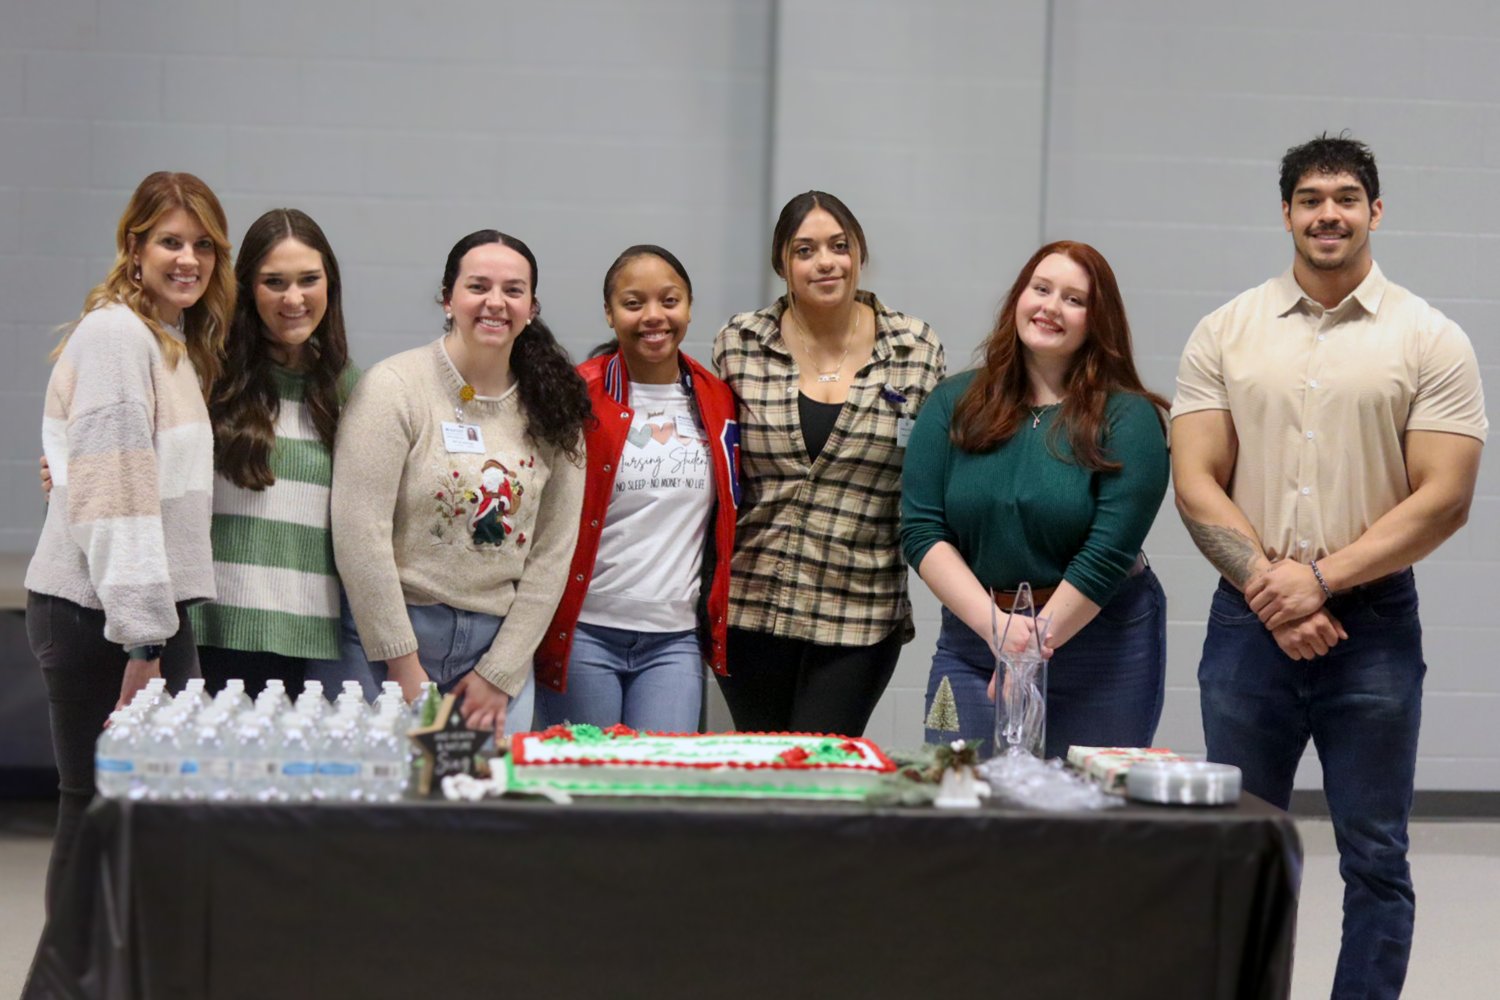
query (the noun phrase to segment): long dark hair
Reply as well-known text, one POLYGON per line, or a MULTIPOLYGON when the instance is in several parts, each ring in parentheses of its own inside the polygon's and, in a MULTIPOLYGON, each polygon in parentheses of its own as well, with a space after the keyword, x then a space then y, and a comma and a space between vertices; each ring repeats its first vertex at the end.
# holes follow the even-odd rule
MULTIPOLYGON (((536 307, 534 317, 518 334, 511 349, 510 364, 514 374, 519 399, 527 421, 527 432, 533 439, 554 446, 575 462, 583 457, 582 431, 592 412, 585 381, 574 369, 572 360, 540 317, 540 302, 535 297, 538 281, 538 268, 535 256, 523 241, 493 228, 474 232, 460 239, 449 252, 444 269, 439 300, 445 302, 450 298, 462 258, 475 247, 498 243, 520 254, 528 262, 531 278, 531 291, 536 307)), ((452 329, 450 319, 444 329, 452 329)))
POLYGON ((1145 388, 1136 371, 1124 306, 1113 271, 1103 256, 1087 243, 1059 240, 1039 248, 1020 271, 1005 300, 992 331, 980 350, 984 353, 977 374, 955 406, 949 437, 957 447, 972 453, 991 451, 1016 433, 1024 413, 1029 386, 1015 318, 1018 301, 1039 263, 1052 254, 1061 254, 1083 267, 1090 279, 1086 338, 1071 360, 1065 381, 1066 395, 1056 427, 1066 426, 1074 462, 1091 471, 1116 471, 1122 466, 1106 457, 1100 441, 1110 392, 1129 392, 1145 397, 1158 408, 1158 416, 1169 407, 1165 399, 1145 388))
POLYGON ((313 219, 299 209, 283 208, 264 213, 246 231, 235 266, 238 295, 226 350, 227 360, 223 377, 214 385, 210 401, 210 413, 214 429, 216 469, 230 481, 245 489, 262 490, 276 482, 268 463, 275 440, 274 428, 281 402, 272 373, 277 363, 255 303, 255 283, 266 256, 286 239, 293 239, 320 253, 325 274, 327 303, 325 315, 302 349, 307 379, 304 404, 324 445, 332 450, 341 409, 339 381, 349 361, 341 297, 341 280, 338 265, 325 234, 313 219))

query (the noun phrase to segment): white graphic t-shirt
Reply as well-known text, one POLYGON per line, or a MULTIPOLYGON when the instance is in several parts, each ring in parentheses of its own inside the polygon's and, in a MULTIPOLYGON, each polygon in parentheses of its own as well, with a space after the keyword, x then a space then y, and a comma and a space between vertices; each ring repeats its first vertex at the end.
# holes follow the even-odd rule
POLYGON ((680 384, 660 385, 631 382, 629 396, 635 414, 618 467, 591 581, 579 618, 585 623, 646 632, 686 631, 695 627, 703 548, 714 495, 708 441, 690 394, 680 384))

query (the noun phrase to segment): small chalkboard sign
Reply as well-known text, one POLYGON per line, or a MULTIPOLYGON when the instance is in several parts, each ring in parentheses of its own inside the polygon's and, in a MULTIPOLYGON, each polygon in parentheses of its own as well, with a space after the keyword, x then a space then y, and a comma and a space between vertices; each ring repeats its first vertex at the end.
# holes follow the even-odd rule
POLYGON ((418 778, 418 793, 423 796, 430 795, 434 785, 440 785, 442 778, 458 774, 474 774, 480 769, 475 757, 482 745, 493 735, 490 731, 471 730, 465 727, 455 694, 450 693, 441 700, 436 717, 431 725, 410 730, 407 735, 417 746, 423 757, 418 778))

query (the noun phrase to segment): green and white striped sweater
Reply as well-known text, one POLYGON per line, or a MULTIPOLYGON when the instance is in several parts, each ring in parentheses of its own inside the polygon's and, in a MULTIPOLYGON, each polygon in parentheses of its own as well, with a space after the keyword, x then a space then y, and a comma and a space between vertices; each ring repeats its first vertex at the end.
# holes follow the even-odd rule
MULTIPOLYGON (((276 483, 261 492, 244 489, 216 473, 213 497, 212 542, 217 600, 189 609, 198 645, 326 660, 338 656, 340 599, 331 538, 329 502, 333 457, 319 437, 303 401, 307 376, 275 368, 276 386, 281 402, 274 430, 276 440, 268 462, 276 483)), ((340 396, 346 398, 359 374, 351 365, 340 379, 340 396)))

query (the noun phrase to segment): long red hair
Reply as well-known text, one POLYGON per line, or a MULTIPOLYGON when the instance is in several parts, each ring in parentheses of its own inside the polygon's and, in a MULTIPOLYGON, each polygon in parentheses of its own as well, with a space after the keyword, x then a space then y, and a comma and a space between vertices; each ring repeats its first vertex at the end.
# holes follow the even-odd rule
POLYGON ((993 450, 1016 433, 1027 410, 1029 386, 1016 323, 1017 304, 1039 263, 1052 254, 1062 254, 1082 267, 1089 274, 1086 339, 1071 359, 1060 418, 1052 428, 1066 427, 1074 462, 1093 471, 1116 471, 1121 466, 1107 457, 1100 441, 1110 393, 1127 392, 1145 397, 1158 408, 1158 417, 1170 407, 1166 400, 1143 385, 1134 364, 1129 326, 1116 278, 1105 258, 1089 244, 1063 240, 1044 245, 1033 254, 1012 284, 990 335, 981 347, 982 359, 976 376, 956 404, 949 439, 962 450, 977 453, 993 450))

